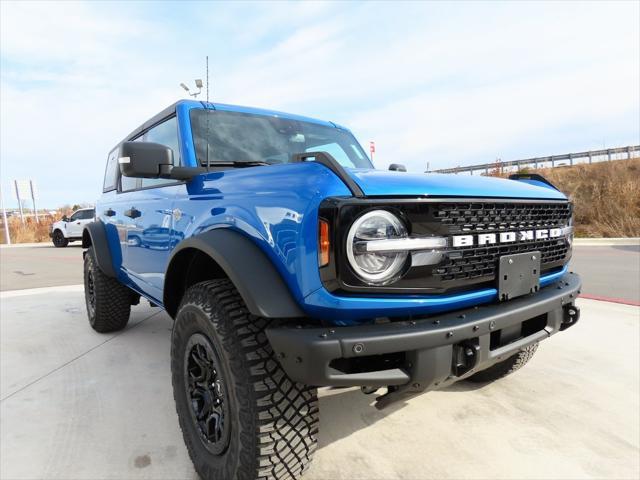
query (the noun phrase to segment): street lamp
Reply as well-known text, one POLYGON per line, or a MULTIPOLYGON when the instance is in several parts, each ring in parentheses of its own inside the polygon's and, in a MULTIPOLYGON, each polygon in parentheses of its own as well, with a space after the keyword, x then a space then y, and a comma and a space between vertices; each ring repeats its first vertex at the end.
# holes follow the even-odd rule
POLYGON ((197 92, 191 93, 191 92, 188 86, 183 83, 180 83, 180 86, 192 97, 196 98, 201 92, 203 85, 203 83, 201 79, 196 79, 195 81, 195 85, 198 90, 197 92))

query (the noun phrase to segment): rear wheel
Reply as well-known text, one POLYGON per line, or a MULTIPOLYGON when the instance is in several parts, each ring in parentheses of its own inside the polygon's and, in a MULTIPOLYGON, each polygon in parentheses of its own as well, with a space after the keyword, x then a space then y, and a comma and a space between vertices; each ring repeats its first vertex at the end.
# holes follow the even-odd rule
POLYGON ((518 370, 524 366, 533 356, 537 349, 539 344, 536 343, 525 348, 509 358, 494 365, 471 376, 467 380, 474 382, 489 382, 497 380, 518 370))
POLYGON ((171 358, 173 391, 180 425, 188 451, 197 472, 203 480, 222 479, 299 479, 309 464, 317 444, 318 406, 316 389, 290 380, 277 362, 264 331, 270 321, 250 314, 234 286, 227 279, 201 282, 188 289, 179 308, 173 328, 171 358))
POLYGON ((52 241, 55 247, 59 248, 68 246, 69 241, 60 230, 55 230, 52 235, 52 241))
POLYGON ((102 272, 96 262, 93 247, 89 247, 84 258, 84 285, 86 306, 90 324, 93 329, 101 333, 105 333, 123 329, 127 324, 130 314, 132 291, 113 278, 109 277, 102 272))

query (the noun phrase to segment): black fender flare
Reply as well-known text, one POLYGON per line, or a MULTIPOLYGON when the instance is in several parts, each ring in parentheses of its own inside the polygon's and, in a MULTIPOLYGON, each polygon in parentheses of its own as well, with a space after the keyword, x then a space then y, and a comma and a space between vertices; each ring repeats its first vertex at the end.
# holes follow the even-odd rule
POLYGON ((227 228, 217 228, 186 239, 179 243, 173 251, 169 259, 165 281, 163 299, 165 307, 176 304, 180 300, 167 298, 172 290, 168 284, 171 280, 172 263, 176 256, 185 249, 196 249, 206 254, 216 262, 238 290, 250 312, 255 315, 268 318, 299 318, 305 316, 279 272, 263 251, 252 241, 247 236, 227 228))
POLYGON ((106 275, 113 278, 117 278, 117 274, 114 269, 111 252, 109 248, 106 229, 104 224, 101 220, 97 220, 86 225, 83 230, 82 239, 82 248, 93 247, 97 264, 101 271, 106 275))

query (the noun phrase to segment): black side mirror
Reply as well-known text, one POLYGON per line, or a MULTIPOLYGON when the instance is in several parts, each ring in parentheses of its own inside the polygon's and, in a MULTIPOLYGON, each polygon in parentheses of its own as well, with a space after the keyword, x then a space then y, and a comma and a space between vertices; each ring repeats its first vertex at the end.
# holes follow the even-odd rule
POLYGON ((65 222, 68 222, 69 220, 70 219, 66 216, 68 215, 63 215, 61 220, 65 222))
POLYGON ((119 164, 121 175, 129 177, 154 178, 164 178, 169 177, 173 164, 173 153, 170 148, 160 144, 149 142, 124 142, 120 145, 119 154, 119 164))
POLYGON ((208 170, 203 167, 174 167, 173 162, 173 152, 168 146, 150 142, 124 142, 120 145, 119 152, 119 164, 121 175, 129 177, 154 178, 163 178, 179 180, 189 180, 199 174, 204 173, 208 170))
POLYGON ((394 164, 396 163, 389 165, 389 170, 392 171, 396 171, 405 172, 407 171, 405 165, 401 164, 394 164))

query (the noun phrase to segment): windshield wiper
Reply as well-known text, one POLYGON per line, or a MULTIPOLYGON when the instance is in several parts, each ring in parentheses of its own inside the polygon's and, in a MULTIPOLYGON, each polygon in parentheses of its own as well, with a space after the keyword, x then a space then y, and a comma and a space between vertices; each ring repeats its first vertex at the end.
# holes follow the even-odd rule
POLYGON ((257 166, 268 166, 273 164, 262 161, 218 161, 214 162, 210 162, 209 166, 213 168, 223 166, 230 166, 235 168, 239 168, 257 166))

